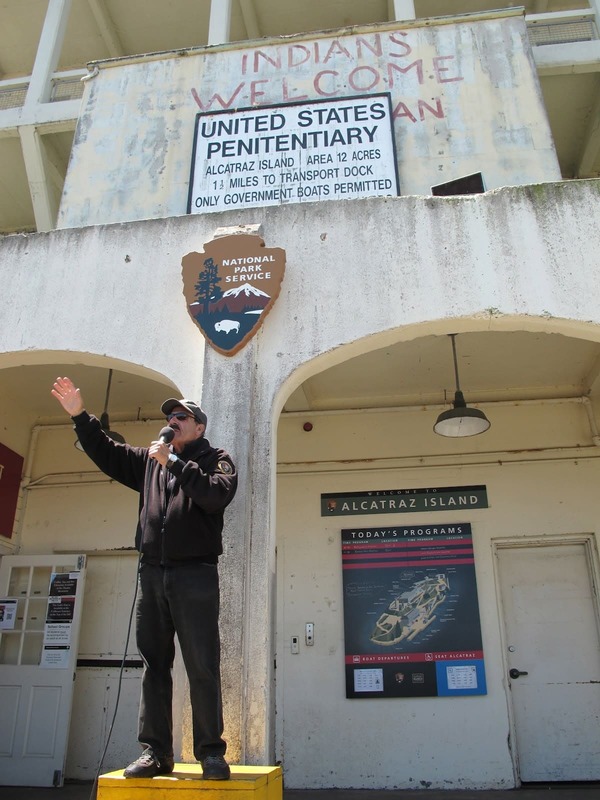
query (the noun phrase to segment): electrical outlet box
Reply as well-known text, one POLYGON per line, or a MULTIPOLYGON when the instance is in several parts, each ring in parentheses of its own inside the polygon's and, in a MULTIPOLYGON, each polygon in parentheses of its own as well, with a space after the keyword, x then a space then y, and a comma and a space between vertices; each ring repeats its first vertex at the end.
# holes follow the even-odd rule
POLYGON ((314 646, 314 624, 309 622, 310 623, 306 623, 305 632, 305 641, 307 646, 314 646))

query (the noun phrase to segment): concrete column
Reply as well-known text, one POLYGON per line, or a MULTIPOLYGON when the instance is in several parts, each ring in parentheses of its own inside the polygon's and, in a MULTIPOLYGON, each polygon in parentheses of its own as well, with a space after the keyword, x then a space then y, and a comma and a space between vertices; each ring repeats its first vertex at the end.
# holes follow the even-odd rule
POLYGON ((39 103, 49 102, 51 90, 51 78, 56 69, 58 63, 66 29, 72 0, 49 0, 47 11, 39 42, 33 70, 24 106, 39 103))
POLYGON ((208 41, 209 45, 224 43, 230 41, 230 22, 231 16, 232 0, 211 0, 208 41))
MULTIPOLYGON (((575 174, 577 178, 582 178, 593 176, 593 168, 598 156, 600 152, 600 93, 598 93, 589 118, 586 129, 585 136, 578 165, 575 174)), ((595 25, 597 33, 600 35, 600 0, 588 0, 591 9, 595 15, 595 25)))
POLYGON ((88 4, 96 22, 99 31, 112 59, 126 54, 119 37, 118 33, 112 20, 106 8, 104 0, 88 0, 88 4))
POLYGON ((54 196, 52 188, 52 183, 49 179, 47 157, 39 129, 32 125, 19 127, 19 133, 24 161, 29 185, 29 189, 33 207, 37 231, 48 231, 54 229, 58 210, 58 203, 54 196))
POLYGON ((416 19, 414 0, 389 0, 390 11, 391 19, 398 20, 407 20, 416 19))
MULTIPOLYGON (((72 0, 49 0, 47 11, 39 42, 35 61, 24 106, 29 111, 40 104, 49 102, 52 88, 52 75, 56 71, 67 26, 72 0)), ((19 133, 37 229, 39 231, 47 231, 54 228, 59 204, 54 200, 52 187, 48 175, 47 158, 39 131, 35 126, 30 125, 19 128, 19 133)))
POLYGON ((247 38, 252 39, 259 38, 261 34, 255 9, 253 0, 239 0, 240 7, 246 28, 247 38))
MULTIPOLYGON (((267 565, 275 550, 270 541, 270 512, 271 472, 270 455, 272 399, 259 403, 256 394, 260 382, 257 372, 257 337, 233 357, 223 356, 207 345, 203 373, 202 407, 207 411, 208 421, 206 435, 211 445, 229 450, 239 472, 239 484, 236 497, 225 513, 224 552, 219 564, 221 595, 220 629, 222 650, 221 669, 224 705, 225 737, 228 743, 227 756, 231 763, 266 764, 272 759, 273 684, 272 589, 275 571, 267 565)), ((183 757, 191 755, 192 732, 190 716, 184 714, 182 721, 183 757)))
POLYGON ((600 93, 598 93, 588 120, 585 136, 578 165, 576 171, 576 178, 594 177, 593 170, 595 164, 600 153, 600 93))

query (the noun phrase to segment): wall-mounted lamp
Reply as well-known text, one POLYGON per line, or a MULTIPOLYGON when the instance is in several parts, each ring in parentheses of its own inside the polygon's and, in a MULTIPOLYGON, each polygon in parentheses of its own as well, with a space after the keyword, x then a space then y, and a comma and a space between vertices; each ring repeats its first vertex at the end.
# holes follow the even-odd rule
MULTIPOLYGON (((110 430, 110 424, 108 412, 108 404, 112 379, 113 370, 109 368, 109 373, 105 400, 104 409, 101 415, 100 420, 101 426, 107 436, 118 443, 125 443, 125 438, 117 432, 110 430)), ((75 447, 80 450, 84 451, 78 438, 75 442, 75 447)))
POLYGON ((489 429, 491 424, 482 410, 467 407, 462 393, 460 389, 455 342, 455 334, 449 334, 451 339, 456 383, 456 390, 452 409, 446 410, 439 415, 433 429, 438 434, 448 437, 467 437, 482 433, 489 429))

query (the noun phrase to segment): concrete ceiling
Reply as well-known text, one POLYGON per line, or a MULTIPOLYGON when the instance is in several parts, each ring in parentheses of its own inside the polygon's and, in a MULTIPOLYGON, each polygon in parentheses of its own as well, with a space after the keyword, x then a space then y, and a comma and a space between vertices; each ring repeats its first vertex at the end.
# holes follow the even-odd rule
MULTIPOLYGON (((484 406, 495 401, 544 400, 599 394, 600 344, 557 334, 522 332, 459 333, 455 339, 460 382, 467 404, 484 406)), ((447 335, 430 335, 407 342, 400 342, 351 359, 308 378, 287 400, 283 412, 313 412, 358 408, 392 408, 404 406, 450 404, 454 396, 455 385, 451 341, 447 335)), ((65 423, 65 415, 49 392, 57 375, 69 375, 81 389, 88 409, 99 416, 105 405, 109 367, 60 363, 37 365, 23 363, 1 370, 3 393, 9 403, 19 407, 34 423, 65 423)), ((169 384, 125 372, 121 363, 113 373, 108 408, 112 427, 118 429, 119 420, 161 419, 160 406, 165 398, 179 395, 169 384)), ((203 398, 202 403, 210 409, 210 398, 203 398)), ((227 369, 227 359, 223 356, 223 369, 227 369)))
MULTIPOLYGON (((595 389, 600 366, 600 344, 554 334, 520 332, 459 333, 455 338, 460 385, 468 404, 483 404, 487 402, 546 399, 582 396, 595 389)), ((286 411, 325 411, 335 409, 414 406, 450 403, 454 398, 455 382, 451 340, 449 336, 426 336, 409 342, 402 342, 356 357, 309 378, 288 400, 285 406, 286 411)))
MULTIPOLYGON (((90 61, 120 56, 172 50, 206 45, 208 40, 209 0, 74 0, 58 67, 59 71, 81 67, 90 61)), ((235 0, 232 10, 231 41, 277 36, 356 25, 390 21, 392 12, 388 0, 303 0, 299 3, 288 0, 235 0)), ((47 7, 47 0, 0 0, 0 78, 31 74, 47 7)), ((507 7, 524 7, 528 13, 547 12, 587 8, 586 0, 450 0, 415 0, 416 15, 420 18, 471 13, 507 7)))
MULTIPOLYGON (((53 383, 58 376, 69 376, 80 389, 87 409, 99 417, 105 408, 110 368, 73 363, 58 363, 30 364, 26 363, 5 368, 1 372, 3 403, 17 407, 38 424, 64 423, 68 420, 58 402, 50 393, 53 383)), ((152 419, 161 420, 160 407, 165 399, 179 394, 168 383, 153 380, 115 368, 111 378, 108 402, 108 410, 111 423, 121 420, 139 420, 152 419)))

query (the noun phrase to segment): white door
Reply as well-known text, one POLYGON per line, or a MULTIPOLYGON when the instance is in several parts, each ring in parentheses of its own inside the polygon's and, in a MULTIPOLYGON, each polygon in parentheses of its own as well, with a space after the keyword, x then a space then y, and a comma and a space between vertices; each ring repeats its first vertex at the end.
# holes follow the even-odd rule
POLYGON ((597 602, 593 586, 593 565, 589 543, 583 541, 560 544, 546 544, 538 541, 535 545, 498 547, 497 551, 507 651, 506 660, 516 736, 519 775, 522 782, 573 781, 600 780, 600 644, 598 630, 597 602))
POLYGON ((73 555, 48 556, 4 556, 0 565, 0 603, 4 611, 0 628, 0 705, 3 721, 0 727, 0 785, 59 786, 63 783, 67 741, 71 710, 85 574, 85 556, 73 555))

